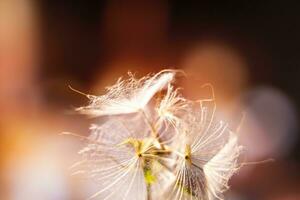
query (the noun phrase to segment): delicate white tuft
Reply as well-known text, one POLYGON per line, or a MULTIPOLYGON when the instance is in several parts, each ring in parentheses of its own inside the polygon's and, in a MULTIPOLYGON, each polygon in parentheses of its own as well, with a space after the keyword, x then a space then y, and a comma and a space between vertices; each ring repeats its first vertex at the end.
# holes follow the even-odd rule
POLYGON ((204 167, 204 173, 205 173, 208 185, 207 184, 209 195, 209 199, 213 199, 215 198, 222 199, 222 194, 225 190, 229 189, 228 182, 232 175, 239 169, 238 158, 240 154, 242 147, 238 145, 238 141, 237 136, 233 133, 231 133, 228 142, 204 167))
POLYGON ((174 79, 175 72, 168 70, 159 73, 153 76, 147 76, 140 79, 136 79, 133 74, 129 73, 129 80, 124 80, 120 78, 113 86, 106 88, 107 92, 106 94, 101 96, 97 96, 89 95, 90 103, 88 106, 78 108, 77 110, 84 114, 90 115, 95 117, 100 116, 109 115, 128 114, 137 112, 142 109, 143 110, 148 103, 155 94, 167 86, 174 79))

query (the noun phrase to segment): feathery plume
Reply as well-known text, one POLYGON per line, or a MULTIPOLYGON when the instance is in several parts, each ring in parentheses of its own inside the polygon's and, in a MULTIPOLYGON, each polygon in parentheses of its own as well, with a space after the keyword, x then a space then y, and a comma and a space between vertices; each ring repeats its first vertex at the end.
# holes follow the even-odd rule
POLYGON ((90 104, 84 107, 81 107, 76 110, 84 114, 90 115, 96 117, 100 116, 109 115, 128 114, 137 112, 141 109, 144 109, 152 97, 159 91, 166 87, 173 79, 175 74, 174 71, 169 70, 165 70, 153 76, 149 75, 140 79, 136 79, 133 74, 129 73, 129 80, 124 80, 121 78, 112 86, 106 88, 106 94, 101 96, 87 95, 90 100, 90 104))

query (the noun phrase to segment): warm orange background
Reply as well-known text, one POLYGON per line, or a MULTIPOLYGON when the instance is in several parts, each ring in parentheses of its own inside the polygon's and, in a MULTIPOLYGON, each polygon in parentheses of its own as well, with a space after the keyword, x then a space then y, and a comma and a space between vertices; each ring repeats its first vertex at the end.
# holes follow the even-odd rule
POLYGON ((226 120, 232 129, 239 129, 241 143, 246 147, 242 160, 246 162, 264 161, 271 158, 276 161, 245 166, 231 181, 232 189, 226 194, 228 199, 241 200, 293 200, 300 199, 299 109, 300 105, 299 79, 300 71, 299 51, 300 41, 299 11, 300 7, 297 2, 266 1, 257 3, 237 1, 226 1, 218 4, 207 1, 182 1, 112 0, 102 1, 0 0, 0 199, 7 200, 77 200, 84 199, 93 193, 98 187, 80 177, 71 177, 69 168, 78 158, 77 152, 83 143, 79 139, 58 135, 65 130, 83 135, 88 135, 88 127, 91 120, 75 114, 72 109, 87 102, 85 98, 68 89, 68 85, 85 92, 95 94, 102 94, 104 87, 111 84, 120 76, 125 74, 129 71, 136 72, 138 76, 168 68, 184 69, 188 78, 179 77, 178 86, 184 88, 184 94, 191 99, 208 98, 212 92, 200 86, 206 83, 213 83, 220 117, 226 120))

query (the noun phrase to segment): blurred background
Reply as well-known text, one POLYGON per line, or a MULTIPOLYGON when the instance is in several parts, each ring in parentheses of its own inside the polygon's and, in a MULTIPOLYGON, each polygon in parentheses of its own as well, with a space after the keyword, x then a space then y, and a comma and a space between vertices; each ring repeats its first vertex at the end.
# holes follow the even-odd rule
POLYGON ((83 145, 79 139, 58 135, 65 130, 87 136, 90 120, 74 113, 72 109, 87 102, 86 98, 70 90, 67 85, 91 94, 102 94, 104 87, 114 83, 118 77, 131 71, 140 76, 166 68, 183 69, 189 77, 178 80, 178 86, 183 87, 186 97, 196 99, 208 97, 212 93, 201 86, 205 83, 210 83, 214 86, 219 115, 227 121, 232 129, 239 129, 240 139, 245 148, 243 159, 247 162, 267 160, 271 158, 276 161, 244 166, 230 182, 231 190, 226 193, 227 199, 236 200, 293 200, 300 199, 300 140, 299 120, 300 100, 300 26, 299 1, 224 1, 219 3, 211 1, 191 1, 103 0, 99 1, 69 0, 0 0, 0 200, 7 200, 81 200, 91 195, 97 189, 93 183, 71 176, 69 168, 78 158, 77 152, 83 145))

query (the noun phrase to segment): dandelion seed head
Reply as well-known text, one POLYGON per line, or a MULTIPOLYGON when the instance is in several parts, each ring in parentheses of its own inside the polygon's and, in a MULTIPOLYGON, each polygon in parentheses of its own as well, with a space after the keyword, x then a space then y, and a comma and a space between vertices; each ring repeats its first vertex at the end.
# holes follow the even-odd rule
POLYGON ((179 200, 205 200, 222 199, 222 193, 228 189, 228 180, 238 169, 238 157, 242 148, 238 145, 237 136, 229 129, 228 124, 215 118, 216 107, 213 99, 206 99, 193 102, 184 98, 173 84, 176 72, 172 70, 164 70, 164 71, 138 79, 130 72, 127 80, 121 78, 112 86, 106 88, 107 93, 101 96, 95 96, 89 95, 90 102, 87 106, 76 109, 81 113, 96 117, 109 116, 103 123, 91 125, 90 129, 91 133, 85 140, 86 146, 79 152, 83 159, 74 166, 74 170, 87 176, 99 184, 99 190, 90 199, 100 199, 113 200, 118 199, 129 200, 151 200, 156 199, 179 200), (162 96, 157 100, 157 92, 162 96), (149 103, 156 100, 156 104, 149 103))

